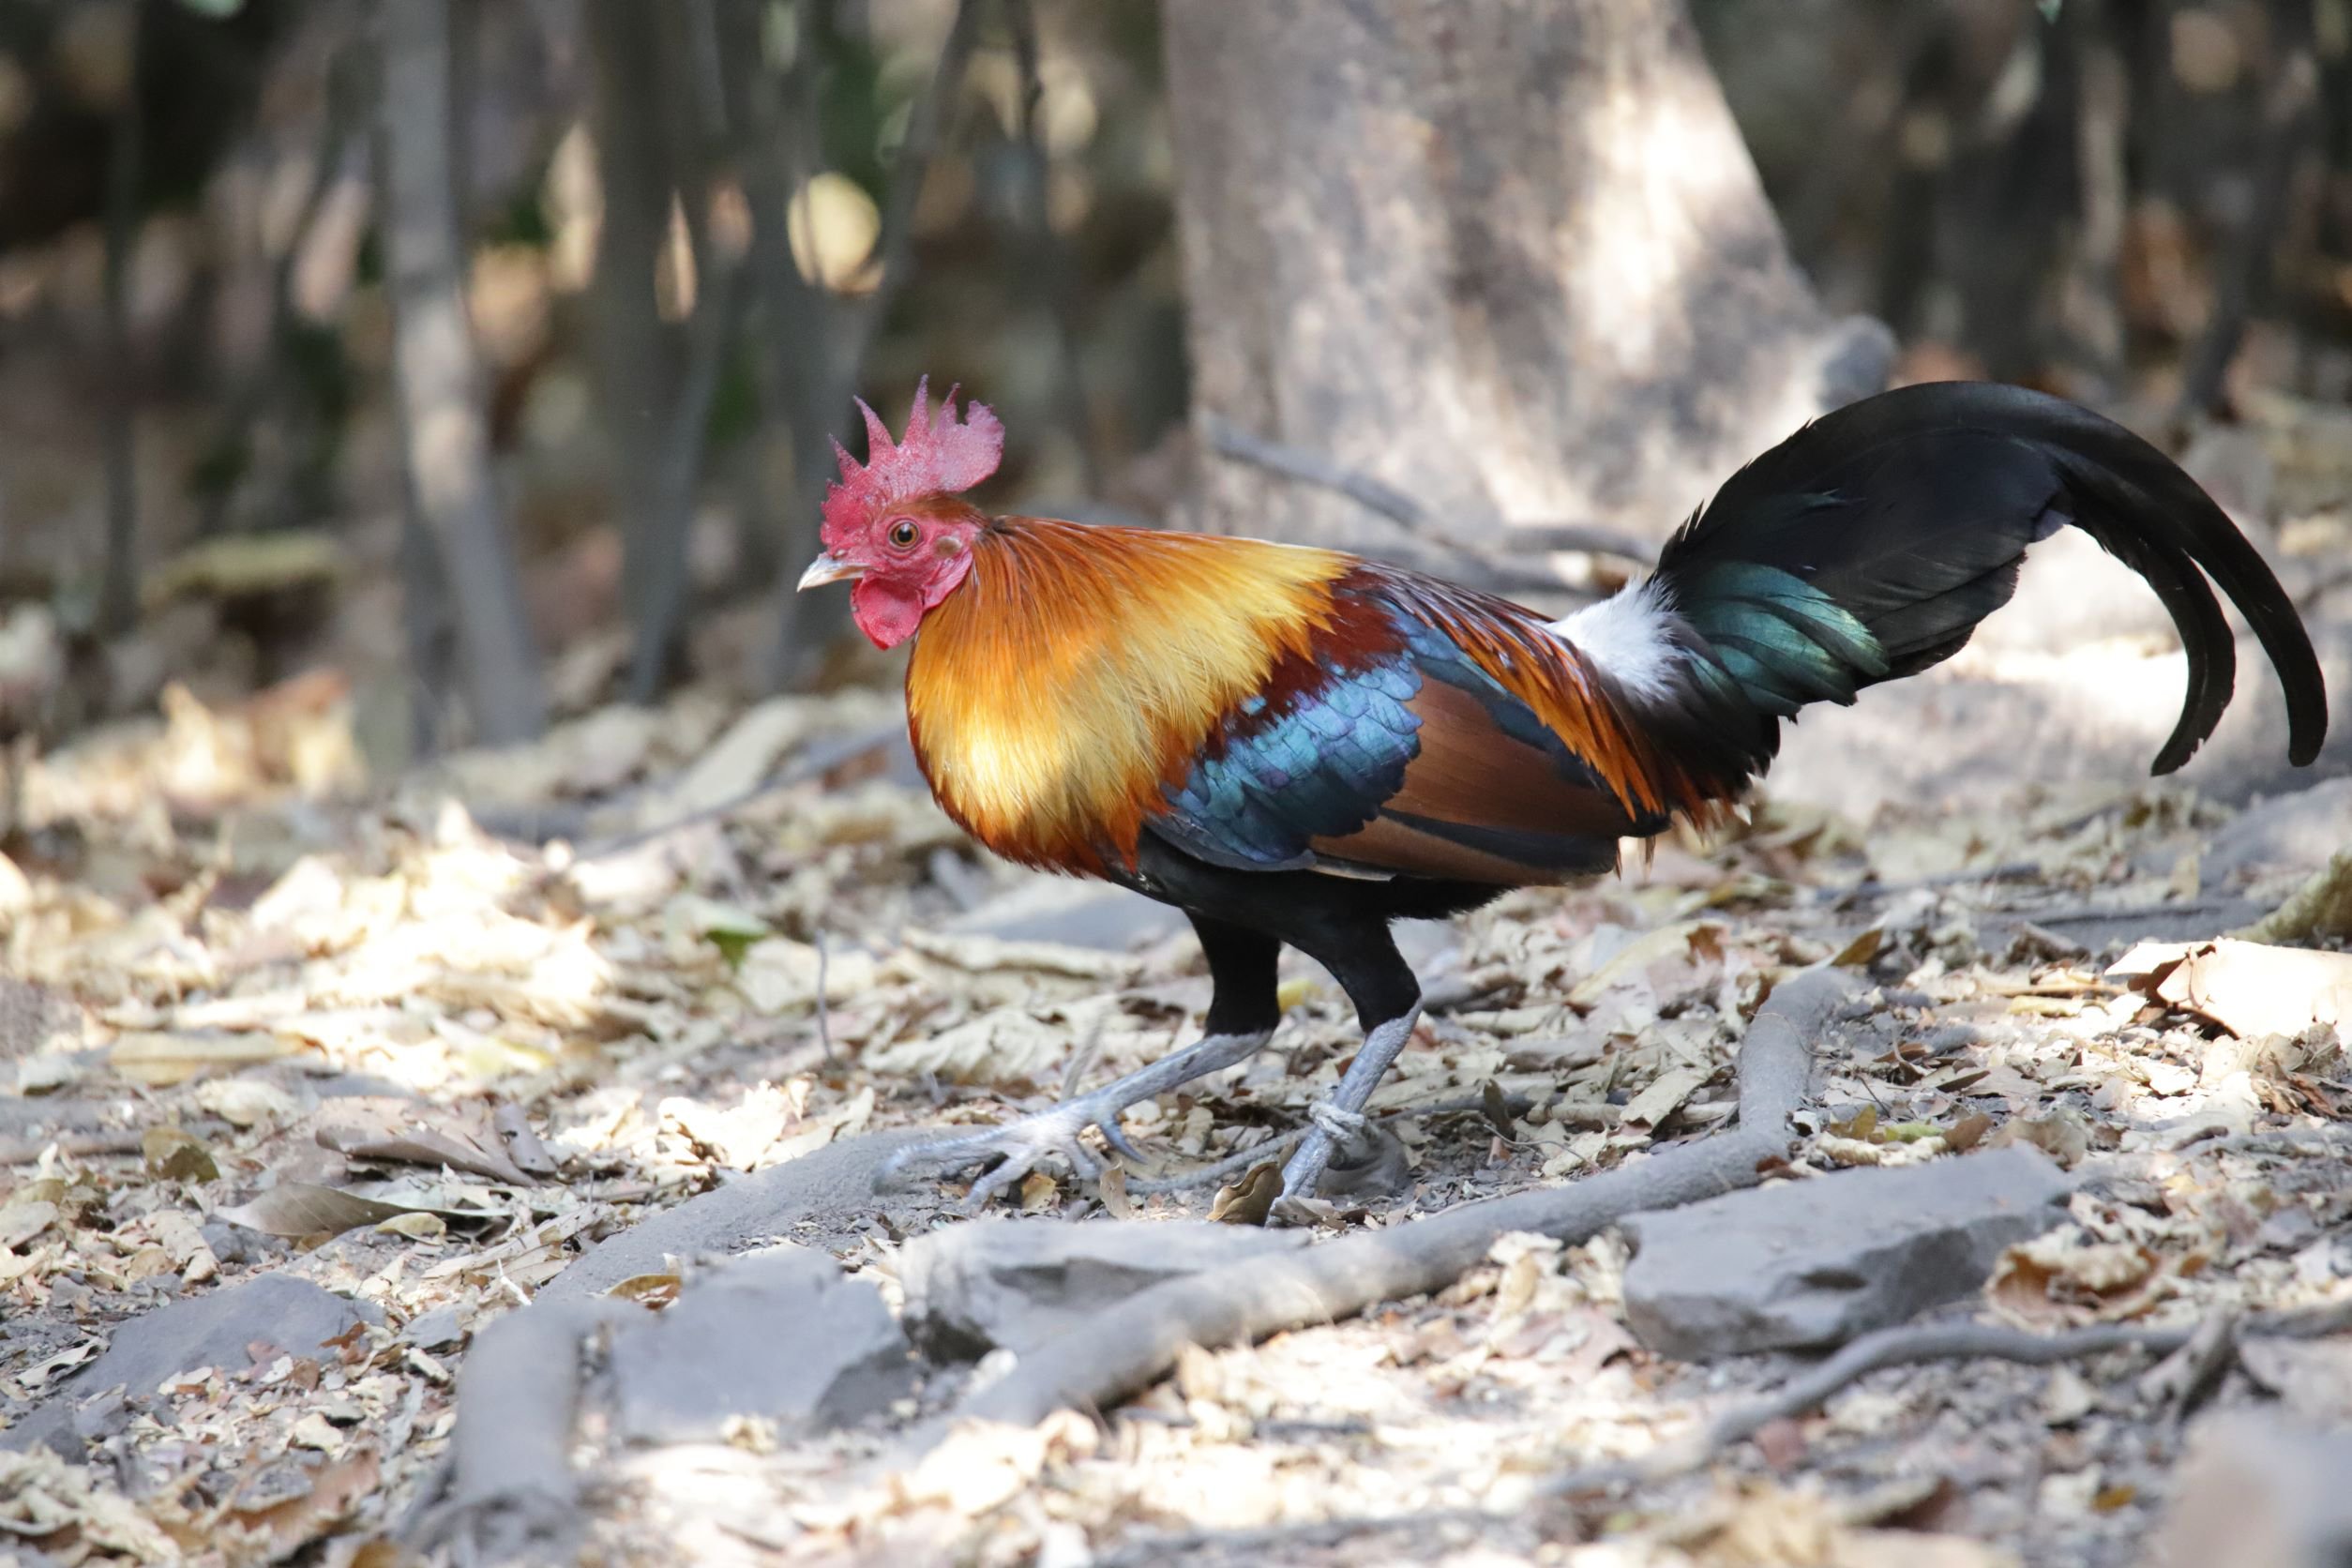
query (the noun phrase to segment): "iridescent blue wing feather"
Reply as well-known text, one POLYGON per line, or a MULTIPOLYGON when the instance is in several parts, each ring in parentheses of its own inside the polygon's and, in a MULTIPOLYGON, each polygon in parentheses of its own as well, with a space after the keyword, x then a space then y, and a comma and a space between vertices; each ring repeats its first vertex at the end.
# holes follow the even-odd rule
POLYGON ((1664 825, 1634 821, 1592 769, 1440 632, 1402 604, 1383 601, 1395 642, 1345 662, 1330 658, 1231 714, 1147 828, 1185 852, 1227 868, 1438 877, 1485 882, 1564 881, 1614 867, 1621 836, 1664 825))

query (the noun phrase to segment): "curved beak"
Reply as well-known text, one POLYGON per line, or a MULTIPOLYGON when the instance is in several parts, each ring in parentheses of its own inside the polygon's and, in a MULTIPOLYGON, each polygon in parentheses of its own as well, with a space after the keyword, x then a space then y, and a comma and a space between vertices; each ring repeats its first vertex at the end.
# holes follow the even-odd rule
POLYGON ((841 560, 828 552, 820 554, 809 565, 798 582, 797 592, 838 581, 854 580, 862 575, 865 568, 860 565, 841 560))

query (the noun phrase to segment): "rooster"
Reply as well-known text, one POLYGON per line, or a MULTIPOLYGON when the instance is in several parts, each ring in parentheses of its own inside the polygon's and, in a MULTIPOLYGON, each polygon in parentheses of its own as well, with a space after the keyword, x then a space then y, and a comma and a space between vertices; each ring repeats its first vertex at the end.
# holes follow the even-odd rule
POLYGON ((926 383, 899 441, 866 407, 868 461, 847 456, 823 505, 821 553, 799 587, 850 580, 854 622, 881 648, 912 642, 904 686, 912 748, 941 807, 982 845, 1023 866, 1108 880, 1184 910, 1197 931, 1214 986, 1201 1040, 1137 1072, 1036 1115, 929 1151, 942 1170, 1000 1158, 970 1194, 980 1206, 1052 1153, 1091 1174, 1086 1130, 1132 1156, 1118 1122, 1124 1108, 1255 1054, 1276 1028, 1278 953, 1292 946, 1330 971, 1357 1011, 1364 1043, 1283 1170, 1285 1197, 1306 1197, 1416 1025, 1420 988, 1389 933, 1395 919, 1453 916, 1520 885, 1578 882, 1616 869, 1621 841, 1718 818, 1775 756, 1782 720, 1947 659, 2012 593, 2026 549, 2071 522, 2142 574, 2172 614, 2188 656, 2185 706, 2152 771, 2176 770, 2212 731, 2233 691, 2234 641, 2207 574, 2249 620, 2284 689, 2293 762, 2312 761, 2328 724, 2323 679, 2302 623, 2260 555, 2185 472, 2139 437, 2080 406, 1995 383, 1911 385, 1852 404, 1811 423, 1736 474, 1666 544, 1653 575, 1560 621, 1480 592, 1337 551, 1229 537, 986 515, 959 497, 998 466, 1003 426, 983 404, 930 410, 926 383))

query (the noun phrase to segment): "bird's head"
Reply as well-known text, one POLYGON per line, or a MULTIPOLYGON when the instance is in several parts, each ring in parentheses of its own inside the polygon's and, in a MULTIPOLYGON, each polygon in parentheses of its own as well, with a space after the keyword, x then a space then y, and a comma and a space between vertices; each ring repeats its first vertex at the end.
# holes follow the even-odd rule
POLYGON ((861 630, 881 648, 890 648, 911 637, 926 614, 942 601, 970 571, 972 541, 986 525, 985 516, 957 496, 988 477, 1000 463, 1003 427, 985 405, 970 403, 959 420, 954 409, 957 389, 951 386, 935 417, 930 411, 927 378, 919 386, 905 435, 895 442, 882 420, 860 400, 868 436, 868 460, 862 466, 836 443, 842 476, 827 489, 821 535, 823 550, 800 580, 800 589, 851 580, 852 615, 861 630))

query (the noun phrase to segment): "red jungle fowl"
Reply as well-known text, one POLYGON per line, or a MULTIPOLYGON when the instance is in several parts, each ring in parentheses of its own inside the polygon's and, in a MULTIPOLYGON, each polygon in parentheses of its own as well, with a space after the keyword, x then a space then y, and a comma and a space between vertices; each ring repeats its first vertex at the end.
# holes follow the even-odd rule
POLYGON ((998 466, 1003 426, 984 405, 932 414, 923 386, 901 441, 867 409, 868 461, 841 460, 803 589, 848 579, 856 625, 882 648, 913 641, 904 687, 914 753, 942 807, 985 846, 1024 866, 1108 880, 1184 910, 1196 928, 1214 983, 1204 1039, 1127 1077, 1025 1120, 912 1153, 926 1169, 999 1162, 972 1189, 976 1207, 1053 1153, 1092 1172, 1079 1135, 1091 1126, 1122 1153, 1121 1110, 1260 1050, 1278 1023, 1276 961, 1287 943, 1328 969, 1355 1006, 1365 1039, 1284 1170, 1285 1196, 1307 1196, 1417 1023, 1420 988, 1389 934, 1393 920, 1465 912, 1514 886, 1577 882, 1617 868, 1621 840, 1717 816, 1774 757, 1782 720, 1946 659, 2011 596, 2026 548, 2072 523, 2145 577, 2176 621, 2188 657, 2185 707, 2153 770, 2176 770, 2212 731, 2233 691, 2234 642, 2207 575, 2249 620, 2284 688, 2293 762, 2316 755, 2328 723, 2323 680, 2303 626, 2263 559, 2186 473, 2136 435, 2074 404, 2012 385, 1941 383, 1889 391, 1822 416, 1745 466, 1668 541, 1652 576, 1559 622, 1484 593, 1325 549, 983 513, 959 498, 998 466))

